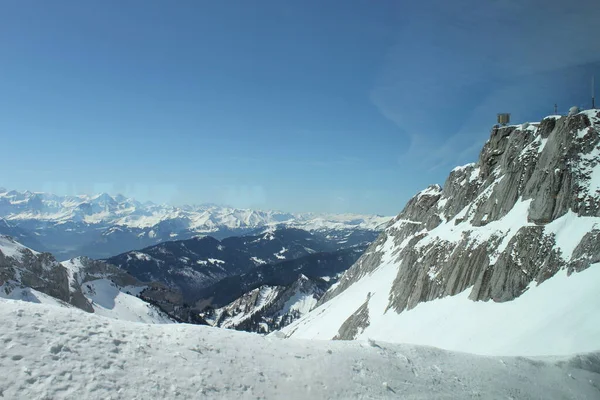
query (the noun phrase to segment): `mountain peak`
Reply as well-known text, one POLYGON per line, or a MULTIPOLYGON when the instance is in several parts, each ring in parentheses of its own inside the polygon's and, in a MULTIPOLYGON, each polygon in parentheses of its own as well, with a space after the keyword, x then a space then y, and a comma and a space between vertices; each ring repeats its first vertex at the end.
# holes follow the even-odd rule
MULTIPOLYGON (((592 280, 600 277, 600 124, 600 110, 586 110, 569 116, 543 118, 539 124, 524 124, 493 128, 477 162, 453 169, 443 187, 433 185, 415 195, 363 255, 321 299, 317 309, 289 329, 295 336, 348 339, 372 337, 387 341, 408 340, 430 345, 438 345, 436 341, 421 342, 418 336, 406 338, 404 331, 422 332, 427 327, 448 325, 419 316, 424 308, 432 310, 436 318, 441 318, 429 304, 434 303, 453 304, 452 316, 468 314, 474 301, 495 303, 516 302, 543 316, 547 306, 534 300, 554 290, 541 287, 581 285, 582 279, 562 280, 572 273, 584 274, 592 280), (400 319, 412 322, 403 329, 391 329, 400 319)), ((468 338, 485 331, 481 326, 457 323, 438 335, 468 338)), ((524 333, 533 347, 540 327, 523 324, 524 333)), ((507 318, 518 318, 515 307, 498 317, 498 324, 507 318)), ((489 337, 489 344, 485 351, 502 344, 489 337)), ((582 306, 565 298, 560 300, 572 308, 582 306)), ((600 334, 599 330, 589 333, 591 338, 600 334)), ((555 318, 553 323, 562 324, 561 318, 555 318)), ((501 308, 489 307, 491 313, 501 308)), ((572 351, 585 351, 583 346, 572 351)), ((571 326, 573 332, 581 327, 571 326)))

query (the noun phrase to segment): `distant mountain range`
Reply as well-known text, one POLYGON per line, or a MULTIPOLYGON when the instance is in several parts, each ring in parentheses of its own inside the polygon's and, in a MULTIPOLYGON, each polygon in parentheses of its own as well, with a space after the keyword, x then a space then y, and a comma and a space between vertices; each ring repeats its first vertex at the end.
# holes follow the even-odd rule
POLYGON ((93 258, 107 258, 132 249, 139 249, 170 240, 187 239, 198 236, 209 235, 217 239, 253 233, 258 233, 280 226, 290 227, 343 237, 348 233, 359 235, 365 232, 380 232, 392 217, 344 214, 287 213, 276 211, 245 210, 214 205, 182 206, 159 205, 149 202, 142 203, 120 195, 112 196, 105 193, 93 196, 60 196, 47 193, 10 191, 0 188, 0 233, 17 237, 19 241, 35 250, 52 252, 58 259, 67 259, 77 256, 87 256, 93 258))

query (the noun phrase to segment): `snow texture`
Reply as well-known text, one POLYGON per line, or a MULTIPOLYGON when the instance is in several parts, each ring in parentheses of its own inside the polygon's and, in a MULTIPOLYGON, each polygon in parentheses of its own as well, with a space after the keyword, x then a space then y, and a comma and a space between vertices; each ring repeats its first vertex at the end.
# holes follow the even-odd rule
POLYGON ((153 323, 172 323, 173 321, 165 314, 152 305, 134 296, 133 294, 140 291, 140 288, 130 288, 135 292, 131 294, 127 294, 128 288, 120 288, 114 283, 107 279, 97 279, 99 280, 89 281, 83 284, 82 289, 84 295, 91 303, 95 314, 116 319, 136 322, 153 323))
POLYGON ((28 250, 35 254, 40 254, 22 245, 11 238, 7 236, 0 235, 0 252, 6 256, 13 258, 20 261, 22 257, 23 250, 28 250))
POLYGON ((78 310, 0 299, 0 341, 4 346, 0 359, 0 396, 9 399, 181 399, 204 398, 235 399, 314 399, 451 398, 459 399, 474 398, 520 399, 529 398, 560 399, 568 398, 591 399, 600 396, 599 353, 562 358, 489 357, 450 352, 434 348, 378 342, 334 342, 281 339, 194 325, 148 325, 108 319, 78 310))

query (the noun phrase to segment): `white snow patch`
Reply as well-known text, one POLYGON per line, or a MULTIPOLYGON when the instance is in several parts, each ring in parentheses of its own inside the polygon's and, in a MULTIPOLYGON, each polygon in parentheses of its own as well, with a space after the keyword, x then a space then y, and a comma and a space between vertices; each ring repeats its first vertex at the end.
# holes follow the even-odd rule
POLYGON ((317 301, 312 294, 308 294, 300 291, 296 293, 289 299, 285 303, 282 310, 282 314, 285 314, 291 311, 297 311, 301 315, 307 314, 311 310, 312 310, 317 303, 317 301))
MULTIPOLYGON (((172 323, 173 321, 164 313, 148 303, 134 296, 121 291, 117 285, 108 279, 99 279, 97 280, 85 282, 82 286, 82 291, 84 295, 91 303, 95 313, 102 316, 110 318, 135 322, 154 323, 172 323)), ((125 291, 139 291, 129 286, 125 291)))
POLYGON ((72 307, 71 305, 46 294, 31 288, 22 286, 18 282, 8 281, 1 285, 0 286, 0 298, 15 300, 34 303, 44 304, 63 307, 72 307))
POLYGON ((143 253, 135 251, 128 253, 130 254, 139 260, 148 261, 152 260, 153 259, 150 255, 143 253))
POLYGON ((542 398, 546 399, 597 398, 600 374, 573 367, 562 359, 533 360, 507 357, 485 357, 445 351, 433 348, 400 344, 287 340, 228 330, 185 324, 150 325, 107 319, 78 310, 0 299, 0 339, 3 344, 3 361, 0 365, 0 389, 5 399, 77 398, 90 399, 197 399, 208 398, 231 399, 307 399, 402 398, 410 400, 428 398, 516 398, 542 398))
POLYGON ((257 257, 252 257, 249 259, 257 265, 263 265, 268 263, 264 260, 257 257))
POLYGON ((423 196, 433 196, 438 195, 440 194, 442 190, 440 186, 438 185, 432 185, 419 192, 417 195, 419 198, 423 196))
POLYGON ((551 222, 544 227, 545 234, 555 234, 556 246, 561 249, 562 257, 566 262, 570 260, 574 250, 581 241, 585 234, 595 229, 600 229, 600 217, 580 217, 570 209, 565 215, 551 222))
POLYGON ((451 172, 456 172, 464 170, 470 167, 476 166, 475 165, 475 163, 469 163, 464 165, 455 167, 451 172))

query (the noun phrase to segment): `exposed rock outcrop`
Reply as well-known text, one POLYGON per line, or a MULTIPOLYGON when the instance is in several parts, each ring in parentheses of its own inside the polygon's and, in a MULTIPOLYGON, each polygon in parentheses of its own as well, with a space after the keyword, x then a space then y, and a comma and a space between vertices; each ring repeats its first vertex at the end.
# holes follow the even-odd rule
MULTIPOLYGON (((329 301, 384 265, 397 264, 397 273, 392 285, 386 310, 400 313, 420 303, 470 290, 470 300, 505 302, 520 296, 531 284, 539 285, 563 268, 570 272, 584 270, 600 259, 600 111, 589 110, 565 117, 549 117, 538 123, 494 128, 480 155, 478 162, 453 169, 442 188, 434 184, 413 197, 366 252, 322 298, 319 305, 329 301)), ((352 339, 369 318, 364 304, 341 326, 337 338, 352 339)))
POLYGON ((181 292, 158 283, 143 283, 124 271, 110 264, 85 257, 79 257, 60 263, 49 253, 39 253, 24 246, 8 236, 0 236, 0 297, 19 298, 15 291, 26 292, 31 289, 52 297, 58 301, 81 309, 91 313, 95 312, 93 304, 85 294, 91 288, 84 288, 88 283, 105 279, 109 281, 125 293, 134 292, 137 297, 161 309, 174 319, 184 322, 206 324, 197 314, 192 312, 190 307, 184 304, 181 292))

